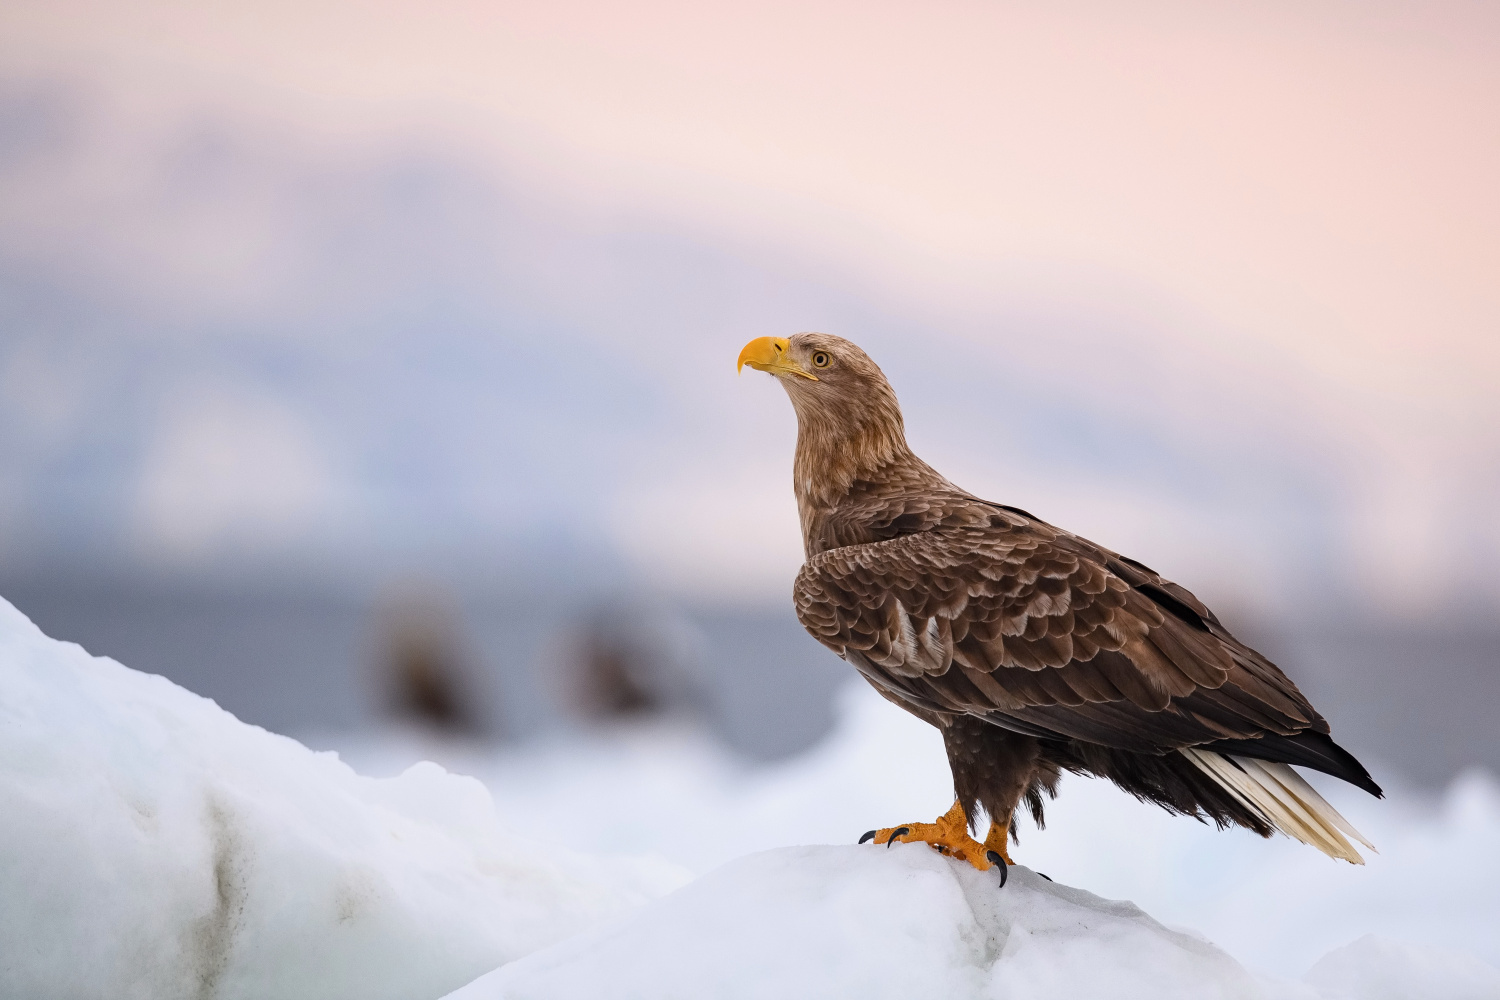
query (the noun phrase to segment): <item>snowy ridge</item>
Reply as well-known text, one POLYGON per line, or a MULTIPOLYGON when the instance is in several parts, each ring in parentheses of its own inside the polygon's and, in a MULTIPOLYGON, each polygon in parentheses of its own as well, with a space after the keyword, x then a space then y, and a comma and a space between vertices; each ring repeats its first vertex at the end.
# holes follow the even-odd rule
POLYGON ((994 871, 982 872, 914 843, 888 850, 852 847, 787 848, 741 858, 626 920, 616 921, 501 969, 452 995, 447 1000, 584 1000, 633 997, 796 998, 856 997, 863 999, 1080 998, 1152 997, 1158 1000, 1236 1000, 1269 997, 1316 997, 1312 991, 1267 993, 1259 980, 1213 944, 1163 926, 1134 906, 1047 881, 1024 867, 1014 867, 1003 890, 994 871))
MULTIPOLYGON (((1250 968, 1296 979, 1327 953, 1372 932, 1391 940, 1462 949, 1500 966, 1500 851, 1500 781, 1479 770, 1468 772, 1443 793, 1412 790, 1383 767, 1388 797, 1382 800, 1319 774, 1307 778, 1382 850, 1361 866, 1345 865, 1287 837, 1262 838, 1246 830, 1222 831, 1143 804, 1103 781, 1065 775, 1043 831, 1022 816, 1017 862, 1108 898, 1132 900, 1165 924, 1198 929, 1250 968)), ((580 852, 659 852, 703 875, 741 856, 797 844, 853 844, 865 829, 937 816, 951 804, 948 769, 941 742, 931 727, 893 708, 861 681, 844 691, 837 727, 825 742, 805 755, 770 766, 746 767, 685 726, 641 726, 478 754, 384 741, 353 755, 365 769, 389 773, 426 754, 484 779, 505 815, 525 816, 580 852), (588 823, 572 822, 581 801, 591 804, 588 823)))
POLYGON ((1285 764, 1188 748, 1179 751, 1216 782, 1231 792, 1246 806, 1263 817, 1276 829, 1335 858, 1362 865, 1364 860, 1343 835, 1349 835, 1373 851, 1375 847, 1292 768, 1285 764))
POLYGON ((142 674, 46 637, 8 603, 0 605, 0 998, 89 998, 353 998, 371 1000, 436 996, 487 970, 680 885, 686 875, 663 863, 604 862, 512 837, 501 828, 482 784, 424 763, 386 781, 360 777, 331 753, 318 754, 287 738, 244 724, 210 702, 155 676, 142 674))
POLYGON ((1048 881, 1025 867, 1014 867, 1003 890, 994 872, 981 872, 914 843, 888 850, 850 846, 786 848, 741 858, 623 919, 617 919, 497 970, 449 996, 446 1000, 621 1000, 712 997, 716 1000, 815 1000, 847 996, 865 1000, 1381 1000, 1493 1000, 1500 995, 1500 972, 1470 956, 1367 939, 1327 958, 1302 982, 1258 976, 1203 937, 1164 926, 1135 906, 1048 881), (1386 992, 1389 983, 1400 983, 1402 993, 1386 992))
MULTIPOLYGON (((184 689, 48 638, 0 600, 0 998, 335 999, 503 998, 830 997, 971 1000, 1242 998, 1253 1000, 1500 1000, 1500 971, 1469 953, 1366 936, 1324 955, 1301 981, 1263 977, 1193 932, 1170 929, 1131 903, 1111 901, 1015 867, 1008 884, 917 845, 777 848, 736 858, 681 889, 687 874, 663 862, 600 857, 513 837, 501 826, 485 786, 423 762, 390 779, 361 778, 336 757, 247 725, 184 689)), ((1276 844, 1249 837, 1256 854, 1227 855, 1194 869, 1193 825, 1121 799, 1118 818, 1080 782, 1057 805, 1073 840, 1027 836, 1025 859, 1076 881, 1104 885, 1113 871, 1146 872, 1152 886, 1174 871, 1189 874, 1152 904, 1157 911, 1200 890, 1193 922, 1213 913, 1206 901, 1244 911, 1238 924, 1286 931, 1278 956, 1329 924, 1350 877, 1416 871, 1398 904, 1417 918, 1401 927, 1480 951, 1494 943, 1495 830, 1500 830, 1500 793, 1477 776, 1454 795, 1440 840, 1381 835, 1390 850, 1368 868, 1349 869, 1282 841, 1294 869, 1273 867, 1276 844), (1269 886, 1265 910, 1226 879, 1246 872, 1269 886)), ((685 781, 603 743, 598 786, 575 748, 561 770, 525 753, 493 778, 505 813, 553 836, 600 837, 589 849, 617 850, 638 819, 662 850, 687 858, 691 845, 744 854, 744 835, 784 843, 820 838, 808 817, 823 817, 830 839, 853 838, 852 818, 907 814, 901 788, 944 794, 924 754, 932 733, 863 692, 841 734, 806 759, 773 769, 716 803, 685 781), (515 797, 529 775, 540 798, 515 797), (567 823, 587 801, 590 823, 567 823)), ((1391 892, 1371 881, 1352 911, 1363 933, 1391 892)), ((660 765, 703 767, 691 742, 671 742, 660 765)), ((1202 827, 1203 844, 1232 851, 1233 840, 1202 827)), ((1298 973, 1330 944, 1297 961, 1298 973)))

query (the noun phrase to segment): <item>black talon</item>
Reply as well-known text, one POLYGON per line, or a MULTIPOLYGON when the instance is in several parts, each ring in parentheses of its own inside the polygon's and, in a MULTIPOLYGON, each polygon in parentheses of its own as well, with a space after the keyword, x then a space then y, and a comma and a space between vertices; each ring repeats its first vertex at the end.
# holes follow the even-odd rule
POLYGON ((1036 874, 1050 882, 1053 881, 1051 878, 1044 873, 1036 872, 1036 874))
POLYGON ((1000 866, 1000 887, 1004 887, 1008 879, 1008 866, 1002 855, 993 850, 986 851, 986 857, 991 863, 1000 866))
POLYGON ((896 838, 910 833, 910 828, 903 826, 893 831, 887 841, 886 846, 889 848, 893 843, 897 842, 896 838))
POLYGON ((862 844, 875 838, 877 831, 875 830, 870 830, 860 837, 858 843, 862 844))

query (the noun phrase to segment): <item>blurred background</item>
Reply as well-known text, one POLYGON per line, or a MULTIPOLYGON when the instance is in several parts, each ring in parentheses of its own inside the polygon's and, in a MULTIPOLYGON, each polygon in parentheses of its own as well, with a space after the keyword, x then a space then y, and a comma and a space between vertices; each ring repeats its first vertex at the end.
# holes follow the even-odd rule
POLYGON ((851 337, 876 357, 901 395, 914 448, 963 487, 1073 529, 1182 581, 1288 670, 1382 779, 1438 788, 1468 764, 1500 765, 1500 184, 1500 11, 1470 2, 1087 3, 421 4, 404 0, 190 3, 8 0, 0 10, 0 592, 50 633, 209 695, 245 720, 347 752, 384 732, 518 747, 653 715, 683 720, 735 761, 768 761, 803 752, 826 734, 847 668, 800 632, 788 596, 802 554, 789 480, 795 421, 781 390, 761 374, 735 379, 733 358, 750 337, 817 329, 851 337))

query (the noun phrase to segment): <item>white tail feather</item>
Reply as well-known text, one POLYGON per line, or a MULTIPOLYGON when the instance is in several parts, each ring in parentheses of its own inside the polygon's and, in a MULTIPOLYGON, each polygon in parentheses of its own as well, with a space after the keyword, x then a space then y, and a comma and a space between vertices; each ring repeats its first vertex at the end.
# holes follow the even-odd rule
POLYGON ((1373 851, 1373 845, 1361 834, 1288 765, 1185 747, 1180 752, 1244 805, 1282 832, 1314 847, 1333 858, 1340 858, 1355 864, 1363 864, 1363 858, 1343 835, 1348 835, 1373 851))

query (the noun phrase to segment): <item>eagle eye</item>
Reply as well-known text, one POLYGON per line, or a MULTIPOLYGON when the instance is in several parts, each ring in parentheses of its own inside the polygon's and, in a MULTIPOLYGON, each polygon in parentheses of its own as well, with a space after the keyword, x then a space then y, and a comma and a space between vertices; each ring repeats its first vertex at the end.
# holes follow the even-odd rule
POLYGON ((820 351, 813 354, 812 359, 814 367, 821 368, 827 367, 830 362, 830 356, 825 352, 820 351))

